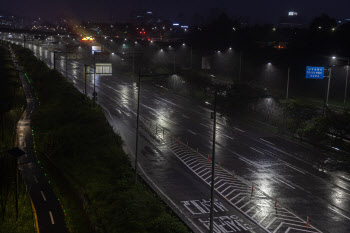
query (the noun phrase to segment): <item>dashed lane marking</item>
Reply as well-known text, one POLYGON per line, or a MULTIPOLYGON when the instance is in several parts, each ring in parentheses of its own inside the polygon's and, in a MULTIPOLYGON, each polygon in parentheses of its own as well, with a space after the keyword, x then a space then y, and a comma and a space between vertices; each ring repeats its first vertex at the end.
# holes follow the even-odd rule
POLYGON ((243 133, 245 132, 245 131, 235 127, 232 127, 235 129, 243 133))
POLYGON ((34 178, 34 179, 37 184, 38 182, 38 181, 35 175, 34 178))
POLYGON ((187 131, 194 135, 196 135, 196 133, 192 131, 187 129, 187 131))
POLYGON ((199 124, 207 128, 213 128, 202 123, 199 124))
POLYGON ((49 210, 50 220, 51 218, 51 223, 54 225, 55 224, 52 212, 50 211, 49 210))
POLYGON ((284 163, 285 165, 303 174, 304 174, 306 173, 298 169, 293 166, 290 165, 286 163, 284 163))
POLYGON ((349 220, 350 220, 350 217, 347 216, 341 213, 333 207, 329 206, 328 208, 342 216, 349 220))
POLYGON ((259 150, 252 147, 249 148, 261 154, 265 154, 263 152, 259 151, 259 150))
POLYGON ((44 201, 46 202, 46 198, 43 192, 44 191, 40 191, 44 201))
POLYGON ((261 140, 272 145, 276 145, 273 143, 268 141, 261 138, 259 139, 261 140))
POLYGON ((221 134, 224 136, 230 139, 234 140, 234 138, 229 136, 225 134, 221 134))

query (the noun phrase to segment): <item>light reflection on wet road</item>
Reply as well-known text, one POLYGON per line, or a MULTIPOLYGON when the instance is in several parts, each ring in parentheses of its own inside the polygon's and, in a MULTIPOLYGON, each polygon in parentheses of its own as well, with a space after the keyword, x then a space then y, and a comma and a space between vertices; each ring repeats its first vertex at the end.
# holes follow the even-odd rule
MULTIPOLYGON (((227 171, 234 171, 242 180, 244 185, 254 185, 273 200, 277 199, 278 204, 286 208, 297 216, 304 220, 309 216, 311 225, 323 232, 350 232, 350 177, 346 170, 322 163, 327 160, 329 156, 321 152, 301 146, 237 121, 219 118, 217 133, 217 161, 227 171)), ((140 162, 147 174, 151 177, 159 177, 153 179, 162 190, 175 202, 179 200, 187 201, 176 196, 173 192, 184 198, 189 196, 209 198, 209 188, 192 172, 186 167, 186 163, 176 159, 174 155, 170 152, 171 148, 166 142, 161 143, 150 136, 151 126, 153 135, 157 124, 160 129, 164 128, 176 138, 180 137, 181 142, 188 143, 192 149, 199 148, 200 153, 206 158, 211 152, 212 123, 210 119, 210 110, 200 106, 192 100, 181 97, 156 86, 145 83, 141 91, 142 104, 140 111, 143 120, 147 119, 144 124, 141 134, 145 135, 141 142, 141 151, 140 162), (196 189, 187 190, 192 184, 196 189), (187 195, 179 193, 192 193, 187 195)), ((96 76, 96 90, 98 94, 98 102, 109 111, 109 120, 114 128, 120 132, 129 147, 133 149, 135 128, 137 89, 131 78, 120 74, 116 74, 111 77, 96 76)), ((84 88, 83 75, 84 63, 89 61, 69 61, 68 72, 69 78, 81 93, 84 88)), ((245 218, 244 214, 239 216, 251 225, 257 233, 267 226, 263 219, 261 227, 254 219, 245 218)), ((45 47, 33 46, 34 53, 46 61, 50 54, 45 47)), ((278 232, 304 232, 283 226, 278 228, 278 232)), ((262 231, 274 232, 278 226, 271 220, 271 225, 262 231)), ((91 77, 88 81, 87 89, 90 97, 92 92, 93 81, 91 77)), ((56 66, 65 74, 65 61, 59 61, 56 66)), ((196 218, 192 218, 196 225, 203 227, 204 223, 196 218)), ((184 213, 189 209, 177 202, 184 213)), ((227 202, 224 196, 219 201, 227 202)), ((263 212, 256 215, 265 216, 263 212)), ((232 209, 233 213, 238 213, 232 209)))

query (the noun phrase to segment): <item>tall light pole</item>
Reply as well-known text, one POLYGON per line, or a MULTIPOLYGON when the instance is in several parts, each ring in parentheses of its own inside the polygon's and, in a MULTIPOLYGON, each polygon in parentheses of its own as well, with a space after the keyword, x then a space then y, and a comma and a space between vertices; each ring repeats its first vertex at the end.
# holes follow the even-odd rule
POLYGON ((328 107, 329 93, 330 85, 331 77, 331 73, 332 69, 330 67, 329 69, 328 83, 327 90, 326 100, 326 104, 328 107))
POLYGON ((165 50, 161 49, 160 52, 166 51, 173 52, 174 53, 173 62, 173 74, 176 74, 176 52, 173 50, 165 50))
POLYGON ((141 83, 141 69, 139 70, 138 85, 138 92, 137 109, 137 114, 136 131, 136 138, 135 155, 135 184, 137 181, 137 177, 138 155, 138 138, 139 132, 138 134, 139 128, 139 117, 140 101, 141 83))
POLYGON ((174 50, 174 66, 173 73, 176 74, 176 54, 174 50))
POLYGON ((192 46, 190 48, 190 69, 192 69, 193 61, 192 62, 193 57, 192 46))
POLYGON ((215 173, 215 153, 216 135, 216 106, 217 92, 215 89, 214 98, 214 104, 213 121, 214 119, 213 126, 213 136, 212 155, 212 167, 211 186, 211 195, 210 214, 210 233, 213 233, 213 228, 214 210, 214 195, 215 173))
POLYGON ((346 105, 347 96, 347 92, 348 80, 349 72, 350 58, 348 58, 347 61, 348 62, 347 66, 347 70, 345 84, 344 99, 344 109, 346 105))
POLYGON ((290 75, 290 64, 288 67, 287 83, 286 98, 287 101, 289 98, 289 89, 290 75))
POLYGON ((328 69, 329 75, 324 77, 328 78, 328 82, 326 83, 328 83, 326 91, 326 94, 323 106, 323 117, 325 113, 325 106, 328 106, 329 92, 330 87, 331 75, 331 68, 329 67, 328 69))
POLYGON ((140 106, 140 102, 141 84, 141 77, 153 77, 169 75, 170 74, 155 74, 141 75, 141 67, 140 65, 139 72, 138 82, 137 85, 138 89, 137 100, 137 112, 136 131, 136 136, 135 155, 135 185, 137 182, 137 176, 138 158, 138 151, 139 125, 139 117, 140 113, 139 112, 140 106))
POLYGON ((96 98, 96 94, 97 94, 95 91, 95 79, 96 71, 96 67, 95 52, 93 57, 94 59, 94 69, 93 84, 93 106, 95 107, 96 98))
POLYGON ((84 64, 84 89, 85 99, 87 96, 87 67, 89 67, 89 65, 84 64))
POLYGON ((333 60, 340 59, 338 60, 343 60, 347 61, 347 66, 346 75, 345 82, 344 97, 343 106, 345 110, 347 97, 348 81, 349 72, 350 58, 348 57, 339 57, 333 56, 332 58, 333 60))
POLYGON ((239 65, 240 63, 239 68, 239 83, 241 81, 241 77, 242 65, 242 51, 240 51, 240 60, 239 65))

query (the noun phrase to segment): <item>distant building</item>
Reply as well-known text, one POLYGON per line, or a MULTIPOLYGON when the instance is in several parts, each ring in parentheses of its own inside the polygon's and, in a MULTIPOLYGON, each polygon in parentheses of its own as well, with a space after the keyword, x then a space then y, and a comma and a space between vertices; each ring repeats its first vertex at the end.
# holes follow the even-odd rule
POLYGON ((162 19, 156 15, 153 11, 147 10, 138 10, 136 11, 131 13, 131 16, 132 20, 136 25, 141 26, 156 26, 163 21, 162 20, 162 19))
POLYGON ((304 20, 298 12, 294 11, 289 11, 287 15, 282 16, 280 19, 279 25, 280 27, 295 28, 303 27, 305 25, 305 21, 304 20))

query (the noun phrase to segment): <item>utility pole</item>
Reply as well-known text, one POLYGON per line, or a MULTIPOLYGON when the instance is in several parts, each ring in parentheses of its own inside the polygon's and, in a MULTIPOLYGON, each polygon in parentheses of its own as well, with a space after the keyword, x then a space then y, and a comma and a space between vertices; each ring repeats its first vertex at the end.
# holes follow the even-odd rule
POLYGON ((328 106, 329 89, 330 85, 331 73, 331 68, 328 68, 329 75, 324 77, 329 79, 328 80, 327 82, 328 84, 327 86, 325 95, 324 99, 323 108, 323 112, 322 114, 324 117, 325 113, 325 106, 328 106))
POLYGON ((135 185, 137 182, 137 173, 138 159, 137 161, 138 155, 138 144, 139 126, 139 115, 140 101, 141 83, 141 69, 139 70, 138 87, 138 92, 137 109, 137 114, 136 131, 136 137, 135 160, 135 185))
POLYGON ((213 227, 214 209, 214 185, 215 179, 214 181, 215 175, 215 152, 216 134, 216 106, 217 92, 215 89, 214 100, 214 112, 213 117, 214 121, 213 128, 213 139, 212 158, 212 168, 211 187, 211 196, 210 215, 210 233, 213 233, 213 227))
POLYGON ((135 47, 135 43, 134 43, 132 48, 134 48, 132 50, 133 58, 132 71, 134 75, 135 72, 135 55, 134 51, 135 47))
POLYGON ((84 71, 84 89, 85 99, 87 96, 87 83, 86 85, 87 79, 86 80, 87 74, 87 69, 88 65, 85 64, 84 67, 85 68, 84 71))
POLYGON ((54 66, 54 70, 56 70, 56 51, 54 51, 54 62, 53 60, 54 66))
POLYGON ((174 50, 174 66, 173 73, 176 74, 176 54, 174 50))
POLYGON ((94 83, 93 90, 93 105, 95 108, 96 97, 95 86, 95 82, 96 68, 95 53, 94 54, 94 74, 93 78, 94 80, 93 85, 94 83))
POLYGON ((193 57, 192 50, 192 45, 190 48, 190 69, 192 69, 192 57, 193 59, 192 55, 193 57))
POLYGON ((287 83, 286 99, 287 101, 289 98, 289 89, 290 75, 290 66, 288 66, 288 70, 287 83))
POLYGON ((346 107, 347 91, 348 85, 349 67, 350 63, 350 58, 347 59, 348 62, 347 67, 347 71, 345 83, 345 87, 344 98, 344 110, 346 107))
POLYGON ((242 53, 240 50, 240 59, 239 72, 239 83, 241 81, 241 77, 242 65, 242 53))
POLYGON ((67 70, 67 59, 68 55, 66 52, 65 63, 65 70, 66 68, 65 72, 66 78, 68 81, 67 70))
POLYGON ((326 105, 328 106, 329 92, 330 87, 331 75, 331 68, 329 68, 329 72, 328 83, 327 91, 326 100, 326 105))

